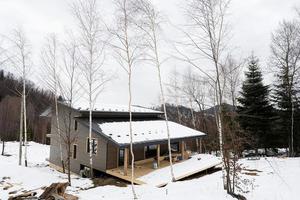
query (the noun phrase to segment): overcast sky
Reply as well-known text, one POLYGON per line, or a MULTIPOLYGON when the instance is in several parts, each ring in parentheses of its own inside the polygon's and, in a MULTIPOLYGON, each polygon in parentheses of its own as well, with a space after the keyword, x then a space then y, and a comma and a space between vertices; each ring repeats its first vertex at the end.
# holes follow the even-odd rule
MULTIPOLYGON (((260 58, 263 69, 267 71, 267 63, 269 55, 269 49, 271 32, 275 30, 279 22, 285 19, 290 19, 295 16, 294 10, 295 6, 300 6, 299 0, 232 0, 228 19, 231 25, 233 37, 230 41, 230 46, 234 49, 234 53, 237 57, 242 58, 249 56, 252 51, 260 58)), ((37 79, 38 59, 40 48, 44 41, 45 36, 50 33, 55 32, 61 37, 66 30, 74 28, 74 21, 70 13, 69 5, 71 1, 63 0, 0 0, 0 34, 9 34, 13 28, 20 26, 25 30, 32 44, 32 51, 34 56, 35 66, 31 79, 39 84, 37 79)), ((148 66, 139 66, 134 69, 133 79, 133 100, 134 104, 149 106, 158 103, 158 87, 155 68, 148 66)), ((99 102, 114 104, 127 104, 127 99, 126 74, 113 62, 109 60, 105 62, 118 76, 107 86, 105 91, 99 98, 99 102)), ((186 19, 183 12, 184 0, 153 0, 153 2, 171 24, 177 26, 184 23, 186 19)), ((170 74, 174 67, 182 73, 186 69, 185 65, 174 60, 170 60, 163 65, 163 78, 165 83, 169 80, 170 74)), ((106 19, 112 19, 113 7, 112 0, 99 0, 101 12, 106 19)), ((172 25, 166 25, 164 28, 164 38, 172 39, 176 39, 176 31, 172 25)), ((172 51, 167 45, 163 47, 165 55, 172 51)), ((267 80, 271 81, 270 76, 267 80)))

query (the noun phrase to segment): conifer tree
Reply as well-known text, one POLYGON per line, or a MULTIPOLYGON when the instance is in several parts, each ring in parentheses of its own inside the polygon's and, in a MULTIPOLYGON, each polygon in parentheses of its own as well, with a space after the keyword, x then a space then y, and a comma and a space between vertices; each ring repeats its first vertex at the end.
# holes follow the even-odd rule
POLYGON ((282 146, 289 146, 289 156, 295 156, 295 153, 299 152, 299 104, 298 100, 299 90, 299 84, 298 84, 300 64, 300 22, 293 20, 291 21, 284 21, 280 23, 278 29, 272 34, 271 53, 271 63, 277 73, 276 74, 276 84, 274 84, 275 89, 274 98, 278 111, 278 115, 279 119, 276 124, 277 131, 281 138, 280 142, 282 146))
POLYGON ((269 86, 263 84, 263 77, 260 68, 258 64, 259 63, 258 59, 253 56, 249 58, 248 70, 245 74, 245 81, 243 82, 242 89, 240 98, 238 98, 239 106, 237 107, 238 117, 241 126, 246 132, 252 136, 255 148, 261 147, 265 148, 269 147, 268 140, 271 135, 271 119, 273 110, 269 100, 269 86))

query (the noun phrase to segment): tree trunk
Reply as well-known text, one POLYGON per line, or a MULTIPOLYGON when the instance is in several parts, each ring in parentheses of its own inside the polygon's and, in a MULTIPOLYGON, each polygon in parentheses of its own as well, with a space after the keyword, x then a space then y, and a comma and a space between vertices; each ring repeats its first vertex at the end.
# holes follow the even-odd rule
POLYGON ((89 86, 89 146, 90 150, 89 154, 90 164, 90 178, 93 178, 93 152, 92 135, 92 86, 90 81, 89 86))
POLYGON ((67 159, 68 169, 68 180, 70 187, 71 185, 71 178, 70 163, 70 154, 71 156, 70 147, 72 145, 68 145, 68 155, 67 159))
POLYGON ((131 82, 131 75, 132 71, 131 70, 131 66, 129 66, 128 80, 128 84, 129 100, 128 104, 129 108, 129 120, 130 138, 130 144, 131 162, 131 184, 132 192, 135 200, 137 197, 134 187, 134 161, 135 159, 133 149, 133 141, 132 124, 132 114, 131 109, 132 99, 131 82))
POLYGON ((24 72, 23 83, 23 106, 24 114, 23 112, 24 116, 24 140, 25 146, 24 153, 25 167, 27 167, 27 118, 26 114, 27 116, 26 103, 26 82, 25 71, 25 67, 25 65, 23 70, 24 70, 23 74, 24 72))
POLYGON ((21 167, 22 163, 22 149, 23 133, 23 103, 21 99, 21 104, 20 108, 21 106, 20 117, 20 125, 19 140, 19 164, 21 167))
POLYGON ((1 155, 3 156, 4 155, 5 147, 5 141, 3 139, 2 144, 2 151, 1 155))
MULTIPOLYGON (((56 84, 56 77, 55 79, 55 92, 54 96, 55 100, 55 109, 56 117, 57 133, 59 137, 59 147, 60 155, 61 163, 63 171, 63 173, 65 173, 65 169, 63 157, 62 146, 62 138, 60 128, 59 116, 58 109, 57 93, 56 84)), ((54 76, 56 76, 55 74, 54 76)))
POLYGON ((290 142, 291 140, 290 149, 290 157, 293 157, 294 155, 294 105, 292 97, 291 100, 291 107, 292 105, 291 112, 291 137, 290 142))

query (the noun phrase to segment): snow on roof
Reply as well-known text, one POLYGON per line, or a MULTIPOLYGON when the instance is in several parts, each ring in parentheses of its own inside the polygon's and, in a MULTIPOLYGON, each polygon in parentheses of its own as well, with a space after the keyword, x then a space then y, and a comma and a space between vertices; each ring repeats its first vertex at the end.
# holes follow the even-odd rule
MULTIPOLYGON (((132 121, 133 137, 133 143, 139 143, 155 141, 160 140, 167 140, 167 135, 166 124, 164 120, 154 120, 150 121, 132 121)), ((129 122, 108 122, 106 123, 102 123, 98 124, 98 125, 102 131, 102 133, 109 137, 119 144, 130 144, 129 122)), ((169 121, 170 139, 176 139, 188 137, 195 137, 204 136, 205 134, 201 132, 187 127, 173 122, 169 121)))
MULTIPOLYGON (((107 104, 97 103, 93 105, 93 111, 106 112, 129 112, 128 105, 123 105, 107 104)), ((131 111, 135 113, 161 113, 163 112, 159 111, 144 107, 135 105, 131 107, 131 111)), ((81 111, 88 111, 89 109, 89 103, 85 101, 80 101, 82 102, 78 102, 74 103, 73 108, 74 108, 81 111)))

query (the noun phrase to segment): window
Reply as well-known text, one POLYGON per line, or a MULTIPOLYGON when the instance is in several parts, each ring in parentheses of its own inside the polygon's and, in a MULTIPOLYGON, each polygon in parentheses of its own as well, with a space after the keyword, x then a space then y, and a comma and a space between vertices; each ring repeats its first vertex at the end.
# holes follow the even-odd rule
MULTIPOLYGON (((97 143, 98 143, 97 139, 93 138, 92 139, 92 152, 93 154, 97 154, 97 143)), ((87 139, 87 153, 91 152, 90 151, 90 141, 88 137, 87 139)))
POLYGON ((78 128, 78 123, 75 119, 74 128, 76 131, 78 128))
POLYGON ((76 159, 77 157, 77 146, 75 143, 73 146, 73 159, 76 159))
POLYGON ((150 146, 145 146, 145 158, 151 158, 156 156, 157 152, 157 145, 148 145, 150 146))
POLYGON ((171 143, 171 150, 174 152, 179 152, 179 142, 175 142, 177 143, 171 143))

